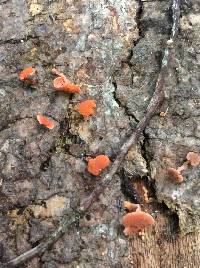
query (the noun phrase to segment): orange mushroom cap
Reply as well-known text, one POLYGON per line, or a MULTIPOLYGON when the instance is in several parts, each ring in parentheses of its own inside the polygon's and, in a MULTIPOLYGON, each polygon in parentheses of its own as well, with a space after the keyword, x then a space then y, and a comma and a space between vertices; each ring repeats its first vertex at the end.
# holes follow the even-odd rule
POLYGON ((200 157, 197 153, 191 152, 189 152, 186 157, 188 161, 189 161, 192 166, 198 166, 200 163, 200 157))
POLYGON ((63 77, 59 76, 59 77, 54 79, 53 84, 55 89, 59 91, 62 91, 70 93, 79 93, 81 92, 80 87, 79 87, 63 77))
POLYGON ((178 170, 177 170, 173 168, 169 168, 168 171, 168 173, 171 179, 172 179, 176 182, 179 183, 183 182, 183 177, 178 170))
POLYGON ((147 213, 141 211, 137 211, 135 212, 127 213, 123 218, 123 224, 125 228, 124 230, 124 234, 126 235, 130 235, 134 234, 147 227, 155 224, 155 221, 151 215, 147 213))
POLYGON ((98 155, 95 159, 95 160, 97 164, 100 169, 104 169, 109 166, 110 162, 109 158, 107 157, 109 156, 103 155, 98 155))
POLYGON ((22 81, 24 81, 28 83, 33 84, 36 82, 34 78, 33 80, 33 76, 35 75, 36 71, 36 69, 32 67, 28 67, 26 68, 19 73, 19 79, 22 81))
POLYGON ((70 93, 80 93, 81 91, 80 87, 71 82, 67 79, 66 78, 64 74, 60 73, 57 69, 53 68, 52 71, 52 73, 58 75, 58 77, 54 79, 53 84, 54 88, 59 91, 62 91, 70 93))
POLYGON ((95 176, 98 176, 100 174, 101 170, 96 163, 95 159, 90 159, 88 162, 88 172, 95 176))
POLYGON ((53 85, 55 89, 59 91, 59 90, 62 91, 63 91, 63 89, 65 85, 66 79, 63 77, 60 76, 58 77, 53 80, 53 85))
POLYGON ((107 157, 109 156, 104 155, 100 155, 95 158, 93 160, 92 158, 88 160, 88 172, 95 176, 98 176, 102 170, 109 166, 110 162, 109 158, 107 157))
POLYGON ((37 115, 37 119, 40 124, 43 125, 49 129, 53 129, 55 125, 54 124, 53 120, 52 120, 45 116, 41 115, 37 115))
POLYGON ((86 116, 86 117, 94 114, 95 113, 96 103, 94 100, 87 100, 85 101, 84 101, 78 104, 77 110, 81 115, 86 116))

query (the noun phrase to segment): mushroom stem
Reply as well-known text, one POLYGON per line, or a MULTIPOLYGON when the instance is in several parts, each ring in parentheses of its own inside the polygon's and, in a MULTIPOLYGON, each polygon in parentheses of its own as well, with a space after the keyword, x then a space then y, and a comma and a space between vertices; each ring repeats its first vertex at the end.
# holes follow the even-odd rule
POLYGON ((55 68, 52 69, 52 74, 54 74, 61 77, 66 78, 64 74, 60 72, 55 68))
POLYGON ((183 163, 182 166, 178 167, 177 170, 179 173, 180 173, 188 169, 189 161, 187 161, 183 163))

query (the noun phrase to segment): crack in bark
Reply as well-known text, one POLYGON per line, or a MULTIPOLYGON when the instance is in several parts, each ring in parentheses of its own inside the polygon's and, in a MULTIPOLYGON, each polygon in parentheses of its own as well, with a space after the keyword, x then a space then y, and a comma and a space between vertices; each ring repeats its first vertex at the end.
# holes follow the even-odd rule
POLYGON ((119 100, 116 93, 117 89, 117 84, 114 80, 113 85, 115 87, 115 91, 113 93, 114 100, 116 101, 119 106, 120 107, 124 109, 126 115, 132 118, 133 118, 136 123, 139 123, 139 121, 133 113, 129 112, 128 107, 125 106, 127 105, 122 105, 121 101, 119 100))
POLYGON ((13 126, 11 125, 14 125, 19 121, 26 119, 36 119, 32 117, 25 117, 23 118, 17 118, 9 122, 7 122, 7 125, 1 127, 3 128, 0 128, 0 133, 9 129, 13 126))
POLYGON ((24 37, 23 37, 20 39, 9 39, 0 41, 0 45, 12 44, 16 45, 21 43, 26 42, 32 39, 34 40, 39 38, 37 37, 39 36, 28 35, 24 37))
MULTIPOLYGON (((136 0, 137 2, 138 7, 137 8, 135 20, 136 21, 139 35, 137 40, 133 42, 133 46, 135 47, 140 41, 143 38, 141 24, 141 19, 143 12, 143 4, 142 0, 136 0)), ((129 112, 128 107, 125 106, 127 105, 122 105, 121 101, 117 98, 117 93, 116 95, 117 87, 117 83, 114 77, 113 78, 113 85, 115 88, 115 92, 114 90, 113 96, 115 100, 119 106, 120 107, 124 108, 125 114, 130 117, 133 118, 136 123, 139 123, 139 120, 133 113, 129 112)), ((126 60, 122 61, 128 65, 131 71, 131 83, 133 86, 133 78, 132 65, 131 61, 133 54, 133 47, 130 51, 129 55, 126 60)))
POLYGON ((145 129, 143 132, 143 136, 144 138, 141 144, 141 154, 146 163, 146 167, 148 171, 147 176, 150 177, 150 162, 149 155, 147 149, 149 137, 148 136, 145 132, 145 129))
POLYGON ((137 45, 143 37, 141 24, 141 20, 143 13, 143 1, 141 0, 136 0, 138 4, 138 8, 136 14, 136 21, 139 32, 139 37, 134 43, 134 45, 137 45))

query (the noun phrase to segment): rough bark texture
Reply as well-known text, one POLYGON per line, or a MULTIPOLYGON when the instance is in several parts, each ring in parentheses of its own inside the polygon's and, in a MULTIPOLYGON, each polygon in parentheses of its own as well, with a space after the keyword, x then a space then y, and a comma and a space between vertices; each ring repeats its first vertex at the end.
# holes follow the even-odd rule
MULTIPOLYGON (((119 0, 115 1, 95 0, 76 1, 71 0, 47 1, 6 1, 0 1, 0 114, 0 262, 6 262, 36 245, 55 228, 64 214, 70 214, 93 189, 98 180, 87 173, 85 157, 104 153, 114 160, 122 144, 142 117, 153 93, 164 49, 171 30, 171 1, 147 1, 119 0), (81 86, 83 93, 77 97, 55 92, 52 87, 52 76, 49 71, 55 66, 65 73, 67 77, 81 86), (85 121, 75 112, 75 107, 78 102, 89 97, 97 100, 97 115, 85 121), (38 73, 38 85, 30 87, 25 85, 19 81, 16 75, 19 71, 28 66, 36 66, 38 73), (45 114, 54 119, 57 127, 50 131, 38 125, 36 118, 36 114, 45 114)), ((200 219, 199 202, 200 167, 191 168, 184 173, 185 182, 181 185, 176 185, 167 178, 166 171, 167 167, 176 167, 183 163, 188 151, 200 151, 200 131, 199 49, 200 39, 199 16, 200 2, 196 0, 182 2, 181 10, 182 14, 179 38, 174 50, 175 57, 165 89, 165 102, 161 110, 165 111, 169 107, 166 117, 156 116, 146 130, 137 148, 130 150, 118 174, 110 187, 85 217, 56 243, 49 251, 27 263, 24 267, 60 268, 77 267, 142 267, 199 267, 200 241, 198 233, 182 236, 178 234, 179 228, 182 234, 198 231, 200 219), (146 187, 152 201, 149 205, 140 197, 143 207, 156 217, 156 227, 128 240, 123 234, 121 220, 124 212, 120 205, 124 199, 139 201, 133 185, 142 193, 141 185, 146 187)))

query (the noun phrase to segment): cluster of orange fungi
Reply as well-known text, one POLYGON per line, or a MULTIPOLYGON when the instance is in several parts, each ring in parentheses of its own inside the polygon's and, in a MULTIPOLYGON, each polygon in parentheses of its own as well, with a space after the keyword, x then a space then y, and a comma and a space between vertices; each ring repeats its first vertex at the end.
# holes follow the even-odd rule
POLYGON ((176 169, 174 168, 169 168, 168 170, 168 174, 171 179, 175 182, 178 183, 182 183, 184 179, 183 175, 181 173, 189 168, 189 166, 194 166, 194 167, 199 165, 200 163, 200 155, 194 152, 189 152, 186 157, 187 161, 183 163, 184 164, 176 169))
POLYGON ((125 228, 124 230, 124 234, 129 236, 134 235, 134 234, 139 232, 147 227, 148 227, 155 224, 155 221, 152 216, 148 213, 141 211, 141 208, 139 204, 134 204, 130 202, 126 201, 124 203, 124 208, 129 211, 128 212, 123 218, 122 221, 125 228))
MULTIPOLYGON (((124 204, 124 208, 129 212, 123 217, 124 233, 126 235, 132 235, 138 232, 147 227, 155 224, 153 217, 149 214, 145 212, 141 211, 140 205, 125 201, 124 204)), ((54 74, 58 76, 53 81, 54 90, 70 93, 81 93, 80 87, 76 85, 67 79, 64 74, 59 72, 55 67, 52 71, 53 75, 54 74)), ((181 172, 187 169, 189 165, 194 166, 199 165, 200 161, 200 156, 196 153, 190 151, 187 155, 187 160, 182 166, 177 169, 171 168, 168 169, 168 174, 175 182, 180 183, 183 181, 183 177, 181 174, 181 172)), ((97 157, 88 159, 88 172, 97 177, 103 170, 109 166, 110 162, 108 156, 104 155, 98 155, 97 157)), ((89 99, 82 102, 77 105, 77 110, 83 117, 87 117, 95 114, 96 104, 94 100, 89 99)), ((19 79, 27 84, 32 85, 36 83, 36 69, 32 67, 28 67, 21 71, 19 75, 19 79)), ((40 124, 43 125, 49 129, 53 129, 55 125, 54 126, 54 121, 43 115, 37 115, 37 119, 40 124)), ((160 116, 165 117, 167 113, 167 111, 160 114, 160 116)))
MULTIPOLYGON (((57 70, 58 69, 53 68, 52 73, 57 76, 53 81, 53 86, 56 91, 60 91, 68 93, 77 93, 77 94, 81 93, 81 91, 80 87, 68 80, 65 75, 57 70)), ((108 156, 104 155, 100 155, 96 157, 96 158, 88 160, 88 172, 95 176, 98 176, 105 168, 109 166, 110 162, 108 156)), ((79 103, 77 106, 77 110, 79 114, 81 114, 84 118, 95 114, 96 106, 96 101, 91 99, 89 99, 79 103)), ((36 83, 36 69, 32 67, 27 67, 19 73, 19 79, 27 84, 32 85, 36 83)), ((46 116, 40 114, 36 116, 39 123, 49 129, 53 129, 55 126, 54 120, 51 119, 46 116)))
MULTIPOLYGON (((125 227, 124 233, 127 235, 131 235, 150 225, 154 223, 154 220, 149 213, 141 212, 140 206, 137 204, 133 204, 127 201, 124 203, 124 207, 130 212, 123 217, 123 223, 125 227)), ((53 86, 56 91, 60 91, 68 93, 81 93, 80 87, 71 82, 66 78, 64 74, 59 72, 56 68, 52 69, 52 73, 57 76, 53 81, 53 86)), ((89 173, 95 176, 99 176, 102 171, 108 167, 110 163, 110 159, 105 155, 99 155, 94 158, 87 158, 88 164, 87 169, 89 173)), ((89 99, 79 103, 77 106, 77 110, 83 117, 87 117, 95 114, 96 107, 96 103, 93 99, 89 99)), ((24 82, 30 85, 34 85, 36 80, 35 77, 36 73, 36 69, 32 67, 28 67, 21 71, 19 75, 19 79, 24 82)), ((38 114, 37 117, 38 122, 42 125, 49 129, 53 129, 55 125, 53 120, 43 115, 38 114)))

